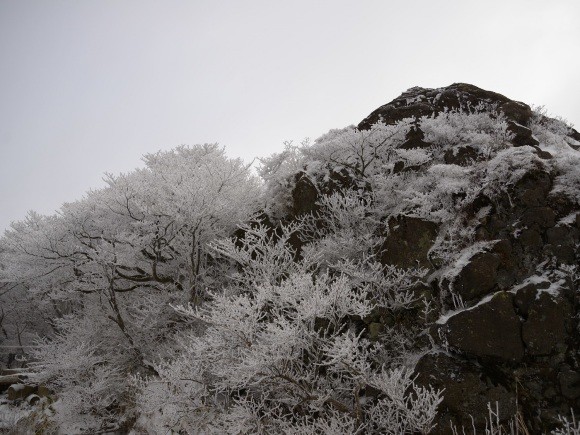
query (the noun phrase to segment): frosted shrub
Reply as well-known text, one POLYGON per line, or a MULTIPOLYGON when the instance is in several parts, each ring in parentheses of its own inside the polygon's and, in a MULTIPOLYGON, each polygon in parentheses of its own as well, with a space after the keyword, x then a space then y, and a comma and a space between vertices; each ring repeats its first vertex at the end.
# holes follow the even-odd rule
POLYGON ((545 163, 537 156, 533 147, 529 146, 509 148, 498 153, 487 165, 485 177, 483 181, 483 192, 492 198, 496 197, 502 192, 506 192, 508 187, 513 187, 524 175, 533 170, 547 171, 545 163))
POLYGON ((416 386, 411 372, 404 369, 398 369, 387 371, 383 370, 379 374, 373 377, 371 384, 376 388, 386 393, 386 398, 379 401, 370 412, 370 418, 376 428, 387 434, 411 434, 416 433, 427 434, 433 429, 432 418, 436 413, 437 407, 442 402, 441 391, 416 386), (413 391, 409 394, 405 394, 409 390, 413 391))
POLYGON ((38 347, 33 349, 32 355, 37 362, 30 364, 37 372, 33 379, 40 384, 45 384, 57 393, 57 402, 53 405, 58 411, 50 417, 58 427, 81 427, 94 430, 115 425, 119 416, 118 408, 126 407, 129 398, 126 394, 127 388, 125 371, 133 356, 130 351, 119 350, 119 344, 125 340, 117 330, 107 331, 107 327, 104 323, 96 330, 97 324, 89 316, 83 320, 70 316, 56 321, 60 332, 50 340, 46 339, 38 343, 38 347))
POLYGON ((304 149, 304 153, 309 160, 310 171, 323 180, 328 178, 331 172, 337 172, 346 171, 356 182, 364 184, 371 175, 381 171, 384 166, 390 162, 396 147, 404 142, 406 134, 412 125, 412 118, 401 121, 394 125, 387 125, 380 123, 375 124, 368 130, 359 130, 355 127, 351 126, 341 129, 332 130, 315 141, 311 147, 304 149))
POLYGON ((398 162, 403 162, 405 168, 409 167, 413 168, 417 168, 430 162, 433 158, 431 150, 420 149, 418 148, 411 149, 398 149, 394 150, 394 154, 396 157, 392 160, 396 160, 398 162))
POLYGON ((422 177, 418 177, 409 184, 407 189, 401 192, 401 199, 410 214, 418 217, 441 222, 446 222, 454 218, 459 210, 473 199, 477 191, 477 187, 473 181, 473 170, 455 165, 441 164, 431 165, 422 177))
POLYGON ((580 162, 580 154, 577 150, 580 142, 576 141, 571 137, 567 136, 571 130, 571 125, 563 120, 546 118, 544 109, 539 107, 540 111, 535 113, 530 126, 534 134, 541 142, 541 147, 552 154, 552 165, 556 173, 556 176, 552 194, 563 194, 578 204, 580 204, 580 175, 578 169, 580 162), (576 149, 572 148, 572 144, 576 149))
POLYGON ((159 388, 170 395, 164 429, 234 433, 242 430, 256 432, 266 431, 296 433, 297 428, 304 428, 305 432, 340 430, 351 433, 370 424, 369 430, 385 430, 379 425, 397 421, 399 433, 426 431, 435 414, 432 404, 441 401, 441 392, 416 387, 406 371, 383 372, 379 377, 373 377, 377 363, 377 347, 356 332, 351 319, 367 316, 373 308, 366 288, 353 288, 349 277, 295 272, 279 283, 264 282, 251 291, 233 292, 234 296, 215 294, 213 300, 204 307, 175 307, 179 313, 204 325, 202 332, 193 332, 184 337, 181 355, 174 360, 158 366, 159 380, 152 380, 140 387, 140 400, 151 414, 158 404, 155 397, 159 388), (367 385, 380 391, 378 400, 364 394, 367 385), (163 387, 149 387, 159 381, 163 387), (392 389, 398 382, 402 384, 400 388, 392 389), (389 417, 395 411, 399 417, 389 417))
POLYGON ((302 233, 302 239, 311 243, 303 249, 308 253, 315 253, 320 267, 329 265, 341 259, 359 259, 366 254, 373 252, 384 239, 379 235, 382 225, 373 206, 374 199, 371 193, 344 189, 329 195, 323 195, 318 202, 320 209, 316 216, 304 218, 304 227, 302 233))
POLYGON ((354 285, 360 286, 364 288, 372 298, 377 307, 384 308, 391 311, 403 310, 407 309, 418 300, 418 296, 414 294, 413 288, 426 274, 428 270, 419 268, 407 269, 403 269, 388 265, 383 265, 371 258, 365 257, 360 262, 344 259, 332 265, 332 268, 349 277, 354 285))
POLYGON ((533 115, 530 120, 530 127, 536 136, 543 142, 545 142, 545 133, 551 133, 557 136, 562 137, 569 135, 571 132, 573 125, 565 119, 559 116, 553 116, 550 114, 545 106, 533 106, 532 107, 532 113, 533 115))
POLYGON ((498 151, 509 146, 513 136, 507 129, 508 125, 504 115, 500 112, 495 111, 493 107, 489 107, 484 104, 470 108, 467 112, 459 110, 447 110, 435 116, 421 118, 420 127, 425 135, 425 141, 440 147, 449 147, 461 145, 467 145, 479 151, 481 155, 490 158, 498 151))
MULTIPOLYGON (((384 360, 375 344, 363 337, 363 331, 357 332, 355 319, 369 315, 375 306, 385 305, 390 309, 403 308, 416 299, 404 289, 415 283, 421 272, 405 272, 394 268, 387 271, 376 266, 345 260, 329 265, 329 273, 315 272, 316 245, 302 262, 292 262, 293 253, 288 244, 289 236, 304 228, 282 226, 276 231, 257 224, 243 227, 243 238, 216 242, 212 247, 216 252, 242 266, 237 274, 232 275, 233 288, 223 293, 214 293, 211 302, 201 307, 176 307, 176 311, 198 326, 181 339, 181 350, 177 358, 155 366, 160 378, 138 381, 138 399, 142 413, 160 425, 156 430, 182 430, 209 433, 268 432, 291 433, 347 433, 383 431, 381 424, 394 421, 400 433, 426 431, 435 414, 434 408, 426 403, 440 403, 441 392, 420 388, 411 381, 410 372, 383 369, 381 377, 372 377, 384 360), (367 385, 379 391, 379 396, 365 394, 367 385), (404 385, 398 389, 387 389, 398 382, 404 385), (407 406, 407 415, 397 403, 407 406), (165 405, 157 398, 166 396, 165 405), (395 412, 399 417, 388 417, 395 412)), ((339 210, 333 223, 337 228, 367 217, 357 214, 357 198, 346 195, 326 198, 326 207, 339 210)))
POLYGON ((569 420, 564 416, 559 416, 559 420, 562 426, 562 427, 552 431, 551 434, 556 435, 580 435, 580 422, 576 422, 575 417, 573 410, 571 410, 571 419, 569 420))
POLYGON ((243 233, 243 237, 216 240, 209 245, 213 252, 221 257, 235 262, 237 266, 237 271, 228 276, 240 286, 247 289, 255 285, 278 283, 292 272, 297 271, 299 267, 295 260, 296 254, 290 243, 290 239, 302 230, 302 225, 298 223, 292 223, 287 225, 281 224, 275 230, 261 222, 240 225, 239 230, 243 233))

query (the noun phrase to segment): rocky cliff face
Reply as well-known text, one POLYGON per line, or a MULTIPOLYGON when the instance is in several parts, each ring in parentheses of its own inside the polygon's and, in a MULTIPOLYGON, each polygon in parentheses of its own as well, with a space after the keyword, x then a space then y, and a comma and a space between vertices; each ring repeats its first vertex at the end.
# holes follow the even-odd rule
MULTIPOLYGON (((455 253, 445 258, 437 248, 449 234, 450 220, 444 221, 437 214, 417 213, 418 206, 386 213, 387 228, 379 255, 383 264, 404 268, 419 266, 429 270, 420 290, 434 308, 428 320, 408 312, 404 319, 408 328, 428 332, 416 337, 414 346, 424 350, 415 368, 419 383, 445 389, 435 433, 451 433, 451 426, 471 428, 473 416, 475 428, 484 428, 490 402, 494 410, 497 401, 502 422, 518 416, 531 433, 541 433, 554 426, 558 414, 569 414, 570 409, 580 410, 580 339, 579 316, 580 205, 573 189, 564 188, 577 169, 566 169, 567 159, 574 159, 580 144, 580 133, 558 121, 532 111, 528 105, 470 85, 461 83, 438 89, 411 88, 399 97, 379 108, 358 124, 358 130, 369 130, 377 123, 393 125, 403 121, 412 125, 397 150, 437 150, 440 166, 447 171, 476 168, 486 174, 480 185, 488 185, 494 174, 519 173, 514 179, 497 179, 495 194, 483 188, 473 190, 471 197, 463 191, 454 192, 462 202, 461 206, 450 209, 456 231, 459 221, 473 233, 471 238, 457 241, 455 253), (434 136, 428 132, 430 119, 450 113, 476 113, 487 112, 504 120, 510 144, 502 160, 486 157, 484 148, 474 138, 431 142, 434 136)), ((311 179, 298 177, 293 193, 293 208, 296 213, 315 210, 317 193, 325 189, 313 185, 311 179)), ((386 168, 392 175, 425 171, 425 163, 413 164, 403 159, 386 168)), ((327 187, 341 178, 344 187, 345 172, 331 174, 320 184, 327 187)), ((380 330, 388 321, 373 319, 368 331, 380 330)))

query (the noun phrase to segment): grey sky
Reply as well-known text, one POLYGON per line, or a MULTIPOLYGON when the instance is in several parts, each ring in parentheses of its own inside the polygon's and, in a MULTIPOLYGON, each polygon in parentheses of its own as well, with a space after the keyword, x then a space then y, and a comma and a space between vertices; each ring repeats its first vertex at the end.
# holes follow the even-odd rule
POLYGON ((226 147, 230 156, 248 160, 281 151, 284 140, 314 139, 329 130, 356 123, 378 107, 412 86, 438 87, 464 81, 530 104, 544 104, 551 113, 580 125, 580 25, 580 1, 475 1, 301 0, 224 1, 134 0, 0 0, 0 233, 13 220, 22 220, 30 209, 50 215, 64 202, 79 199, 88 189, 102 187, 103 172, 126 172, 140 165, 143 154, 184 144, 218 142, 226 147))

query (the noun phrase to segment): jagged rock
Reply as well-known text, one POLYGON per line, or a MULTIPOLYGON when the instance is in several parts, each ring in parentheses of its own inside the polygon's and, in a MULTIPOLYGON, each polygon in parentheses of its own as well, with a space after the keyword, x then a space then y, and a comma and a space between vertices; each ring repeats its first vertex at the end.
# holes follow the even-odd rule
POLYGON ((512 120, 521 125, 526 125, 529 121, 532 116, 532 111, 530 107, 526 104, 519 102, 510 100, 502 103, 499 109, 507 118, 512 120))
POLYGON ((503 421, 508 420, 516 411, 516 397, 514 392, 510 391, 496 379, 493 379, 476 365, 448 354, 442 353, 431 353, 422 357, 416 366, 415 370, 418 375, 416 382, 424 386, 430 385, 435 388, 445 389, 443 401, 439 407, 439 413, 436 421, 437 425, 432 434, 440 435, 445 434, 452 434, 451 423, 461 431, 461 427, 472 428, 472 422, 470 415, 474 417, 473 423, 478 430, 484 430, 486 413, 488 403, 497 403, 501 406, 503 421))
POLYGON ((521 224, 529 228, 536 226, 541 229, 544 229, 552 227, 555 225, 555 221, 556 215, 552 209, 544 206, 545 207, 533 207, 528 209, 523 212, 521 219, 521 224))
MULTIPOLYGON (((503 420, 515 415, 514 402, 517 396, 523 418, 531 433, 547 433, 558 425, 558 414, 566 413, 568 409, 580 409, 580 339, 578 279, 570 276, 564 280, 561 269, 564 265, 577 266, 580 259, 580 214, 576 195, 552 187, 560 185, 556 149, 544 150, 530 128, 532 117, 537 118, 528 105, 468 84, 457 83, 444 88, 430 89, 415 87, 374 111, 357 126, 365 130, 378 122, 394 124, 405 118, 418 119, 399 149, 431 148, 420 128, 420 117, 436 115, 449 109, 467 112, 479 105, 503 112, 512 136, 511 142, 523 156, 531 157, 527 165, 518 166, 518 159, 511 162, 515 171, 527 170, 514 184, 505 183, 498 195, 481 191, 461 213, 466 220, 477 220, 474 239, 486 243, 484 250, 448 267, 462 268, 447 273, 439 258, 432 254, 431 265, 426 255, 439 230, 443 236, 447 228, 433 224, 433 232, 423 229, 424 221, 398 217, 389 221, 389 229, 381 254, 381 263, 407 267, 423 265, 432 271, 430 282, 432 290, 425 299, 448 308, 461 303, 450 291, 461 297, 467 308, 449 317, 442 317, 430 330, 431 339, 450 353, 425 355, 417 365, 418 381, 445 389, 444 400, 435 433, 451 433, 449 420, 456 422, 460 434, 462 425, 471 433, 470 414, 480 423, 487 415, 487 403, 499 400, 503 420), (540 270, 550 272, 541 279, 535 275, 540 270), (419 241, 421 232, 427 234, 424 245, 419 241)), ((469 166, 485 164, 486 157, 468 142, 443 149, 443 162, 448 165, 469 166)), ((580 150, 580 132, 569 128, 563 139, 572 150, 580 150)), ((539 123, 553 126, 555 121, 543 116, 539 123)), ((397 173, 409 170, 403 163, 394 166, 397 173)))
POLYGON ((567 398, 574 400, 580 398, 580 375, 577 371, 571 370, 569 366, 565 366, 559 373, 558 378, 562 395, 567 398))
POLYGON ((544 247, 544 252, 548 255, 555 257, 559 261, 563 263, 572 265, 577 264, 576 251, 576 247, 580 242, 580 232, 576 227, 562 225, 550 228, 546 232, 546 236, 547 242, 544 247))
POLYGON ((536 155, 540 158, 544 160, 549 160, 553 158, 552 154, 550 152, 543 150, 536 145, 532 145, 535 151, 534 151, 536 155))
POLYGON ((515 294, 514 303, 525 320, 522 326, 522 338, 526 347, 526 352, 530 355, 538 356, 543 355, 548 355, 554 352, 564 352, 566 348, 566 339, 567 335, 566 320, 572 315, 572 307, 566 299, 560 296, 555 296, 546 290, 553 287, 548 281, 537 284, 529 284, 517 290, 515 294))
POLYGON ((490 293, 497 285, 497 271, 501 261, 499 256, 495 254, 487 252, 480 252, 471 257, 468 263, 460 272, 453 283, 453 289, 460 294, 463 300, 467 302, 490 293))
MULTIPOLYGON (((359 129, 364 130, 379 122, 387 124, 393 124, 406 118, 436 115, 444 110, 451 109, 471 110, 482 103, 496 107, 498 111, 504 114, 509 124, 508 128, 514 135, 512 141, 515 146, 530 145, 538 145, 538 141, 527 126, 532 116, 532 110, 528 104, 512 100, 500 94, 482 89, 470 84, 462 83, 456 83, 446 87, 434 89, 415 87, 409 89, 398 97, 375 110, 357 125, 359 129)), ((415 136, 402 146, 406 148, 423 147, 430 145, 422 141, 423 137, 415 136)), ((580 133, 572 128, 568 136, 574 141, 580 141, 580 133)))
POLYGON ((552 181, 549 174, 541 169, 537 169, 528 172, 517 182, 514 188, 514 203, 524 208, 542 206, 546 204, 548 194, 552 187, 552 181))
MULTIPOLYGON (((481 103, 496 103, 505 104, 514 102, 499 94, 481 89, 475 86, 463 83, 457 83, 445 88, 435 89, 430 89, 415 87, 408 90, 399 97, 375 110, 358 125, 358 129, 368 129, 372 125, 378 122, 383 122, 387 124, 392 124, 409 117, 418 117, 435 114, 447 109, 453 109, 474 107, 481 103)), ((515 107, 511 103, 508 112, 515 113, 515 107)), ((520 115, 518 119, 525 123, 527 119, 520 115)))
POLYGON ((517 309, 519 314, 525 319, 528 317, 529 312, 535 301, 539 291, 548 289, 552 284, 548 281, 539 277, 534 277, 515 291, 514 301, 514 305, 517 309))
POLYGON ((424 141, 424 133, 418 127, 414 126, 407 132, 406 137, 406 141, 398 148, 404 149, 425 148, 429 148, 432 144, 424 141))
POLYGON ((515 264, 514 262, 512 245, 510 241, 506 239, 501 239, 496 241, 491 249, 491 252, 496 255, 499 260, 499 265, 496 274, 496 283, 500 290, 504 290, 512 286, 517 279, 515 272, 515 264))
POLYGON ((316 202, 318 198, 318 192, 316 187, 305 173, 301 172, 295 175, 295 186, 292 194, 293 204, 293 208, 292 212, 294 216, 297 216, 315 211, 318 209, 316 202))
POLYGON ((432 222, 412 217, 404 216, 400 216, 389 223, 389 232, 383 246, 381 260, 382 264, 394 265, 401 268, 406 268, 419 267, 430 268, 431 265, 427 255, 436 238, 438 226, 432 222))
POLYGON ((508 131, 514 135, 512 141, 515 146, 521 146, 528 145, 532 146, 539 145, 539 141, 533 137, 532 130, 514 121, 509 120, 508 123, 508 131))
POLYGON ((495 361, 518 362, 524 358, 524 344, 522 340, 521 322, 513 307, 513 295, 505 292, 499 292, 476 306, 459 312, 448 319, 441 329, 447 345, 463 353, 495 361))

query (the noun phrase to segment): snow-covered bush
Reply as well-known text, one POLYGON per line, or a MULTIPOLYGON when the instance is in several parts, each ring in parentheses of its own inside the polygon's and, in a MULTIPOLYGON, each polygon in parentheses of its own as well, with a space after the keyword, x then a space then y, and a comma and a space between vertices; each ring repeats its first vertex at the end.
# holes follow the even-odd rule
POLYGON ((304 255, 315 257, 319 267, 326 267, 344 259, 360 260, 365 256, 377 251, 378 246, 384 241, 381 234, 383 225, 379 218, 373 204, 374 200, 372 193, 367 193, 361 190, 344 189, 328 195, 321 195, 318 202, 319 210, 314 216, 307 216, 302 219, 303 227, 300 238, 309 243, 303 248, 304 255))
POLYGON ((369 315, 372 306, 364 289, 353 290, 346 276, 334 278, 327 274, 296 273, 291 275, 279 285, 265 284, 258 286, 253 293, 247 292, 232 297, 216 295, 213 301, 202 308, 176 307, 183 315, 202 323, 204 332, 192 332, 183 340, 183 353, 174 360, 158 367, 161 378, 150 382, 168 384, 168 388, 152 386, 145 382, 138 400, 144 407, 143 412, 153 415, 160 405, 156 397, 159 388, 170 394, 167 412, 162 408, 162 413, 171 416, 163 421, 158 430, 178 429, 210 433, 270 432, 279 432, 296 424, 308 427, 337 427, 340 423, 348 433, 348 428, 365 428, 370 432, 391 428, 397 433, 427 433, 442 393, 416 386, 408 371, 381 369, 376 347, 357 332, 354 320, 369 315))
POLYGON ((126 374, 127 368, 138 364, 137 357, 126 345, 120 331, 108 327, 108 323, 87 313, 85 318, 70 315, 55 321, 58 331, 52 339, 45 339, 39 342, 32 352, 32 356, 37 362, 30 365, 37 372, 33 379, 38 383, 44 385, 57 392, 57 400, 53 405, 55 411, 51 418, 54 424, 66 431, 66 427, 73 431, 79 428, 87 430, 117 426, 120 417, 129 406, 131 402, 128 392, 128 387, 126 374))
POLYGON ((413 123, 413 119, 406 119, 394 125, 387 125, 380 123, 375 124, 368 130, 360 130, 353 126, 330 131, 316 140, 312 146, 303 150, 304 155, 308 158, 309 170, 314 172, 319 178, 327 179, 332 171, 339 173, 344 170, 354 180, 362 183, 366 182, 369 176, 380 171, 390 160, 397 145, 402 144, 413 123))
POLYGON ((565 416, 559 416, 559 420, 562 426, 561 428, 556 429, 551 432, 551 434, 556 435, 580 435, 580 422, 575 421, 575 416, 573 410, 571 410, 571 416, 570 420, 565 416))
POLYGON ((421 118, 419 125, 425 136, 425 141, 438 147, 445 148, 461 146, 469 146, 479 151, 482 157, 489 159, 500 150, 510 146, 510 141, 513 136, 508 129, 508 124, 504 115, 488 105, 482 104, 474 107, 469 107, 467 111, 463 110, 446 110, 434 116, 425 116, 421 118))
MULTIPOLYGON (((277 232, 261 224, 243 226, 241 239, 217 241, 212 247, 223 257, 227 257, 241 266, 232 277, 231 288, 222 293, 214 293, 211 301, 201 307, 177 306, 175 310, 192 324, 192 331, 180 338, 181 348, 177 357, 156 365, 157 378, 135 379, 142 422, 156 422, 155 431, 180 430, 209 433, 294 433, 298 431, 347 433, 392 430, 396 433, 428 432, 442 393, 415 385, 410 370, 391 365, 396 358, 385 358, 379 346, 365 338, 366 328, 361 328, 361 321, 377 307, 392 310, 402 309, 415 301, 416 297, 408 290, 424 272, 381 268, 366 261, 342 260, 320 269, 314 259, 324 258, 328 253, 316 253, 317 243, 299 262, 289 246, 288 239, 295 231, 304 231, 305 227, 283 227, 277 232)), ((330 203, 348 200, 328 197, 330 203)))
POLYGON ((580 204, 580 175, 578 169, 580 162, 580 143, 569 136, 572 126, 564 120, 556 118, 547 118, 545 110, 539 106, 534 113, 530 127, 534 135, 541 143, 542 149, 548 152, 552 155, 553 162, 552 165, 556 173, 555 183, 552 191, 552 195, 561 194, 569 198, 577 204, 580 204))
POLYGON ((502 192, 506 192, 516 184, 525 175, 533 171, 549 171, 543 160, 538 157, 533 147, 529 146, 509 148, 500 152, 492 159, 487 163, 485 178, 481 181, 484 187, 483 192, 491 198, 495 198, 502 192))

